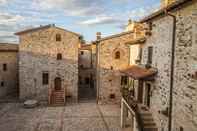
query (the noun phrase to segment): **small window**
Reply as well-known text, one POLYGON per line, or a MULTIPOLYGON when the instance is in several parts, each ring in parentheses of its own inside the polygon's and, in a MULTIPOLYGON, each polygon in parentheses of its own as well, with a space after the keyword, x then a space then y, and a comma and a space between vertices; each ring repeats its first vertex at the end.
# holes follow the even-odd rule
POLYGON ((113 94, 110 94, 110 97, 109 95, 110 99, 115 99, 115 94, 111 93, 113 94))
POLYGON ((5 84, 3 80, 1 83, 1 87, 4 87, 5 84))
POLYGON ((49 74, 46 72, 44 72, 42 76, 43 78, 42 77, 43 85, 48 85, 49 83, 49 74))
POLYGON ((7 64, 3 64, 3 71, 7 71, 7 64))
POLYGON ((57 55, 57 60, 62 60, 62 55, 63 54, 59 53, 57 55))
POLYGON ((153 51, 153 47, 151 46, 152 47, 148 47, 148 58, 147 62, 148 64, 152 64, 153 51))
POLYGON ((83 65, 79 65, 81 66, 79 67, 83 69, 85 67, 83 65))
POLYGON ((86 78, 85 79, 85 84, 90 84, 90 78, 88 77, 86 78))
POLYGON ((180 131, 184 131, 184 128, 182 127, 180 127, 180 131))
POLYGON ((120 59, 120 51, 116 51, 118 52, 115 52, 115 59, 120 59))
POLYGON ((61 34, 56 34, 56 41, 61 41, 61 34))
POLYGON ((81 51, 81 55, 85 54, 83 53, 85 52, 81 51))

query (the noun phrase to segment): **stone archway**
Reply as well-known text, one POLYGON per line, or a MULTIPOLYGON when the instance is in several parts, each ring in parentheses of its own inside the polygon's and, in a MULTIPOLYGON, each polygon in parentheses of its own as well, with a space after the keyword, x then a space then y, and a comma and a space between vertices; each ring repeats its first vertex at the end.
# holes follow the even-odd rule
POLYGON ((55 90, 61 90, 62 88, 62 81, 60 77, 56 77, 54 81, 55 90))

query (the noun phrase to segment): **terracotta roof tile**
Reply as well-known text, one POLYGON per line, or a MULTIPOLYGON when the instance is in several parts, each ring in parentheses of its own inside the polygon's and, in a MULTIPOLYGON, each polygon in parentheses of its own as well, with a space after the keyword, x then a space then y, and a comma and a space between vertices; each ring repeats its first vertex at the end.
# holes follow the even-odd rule
POLYGON ((134 65, 133 65, 129 67, 128 68, 121 71, 122 73, 135 79, 142 79, 153 76, 157 73, 157 70, 152 68, 148 69, 144 68, 140 66, 134 65))

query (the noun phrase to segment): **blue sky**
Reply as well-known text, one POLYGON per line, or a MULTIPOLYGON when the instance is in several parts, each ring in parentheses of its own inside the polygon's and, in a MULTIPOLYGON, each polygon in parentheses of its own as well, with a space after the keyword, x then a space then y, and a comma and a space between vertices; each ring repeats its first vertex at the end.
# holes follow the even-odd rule
POLYGON ((128 19, 138 20, 143 17, 149 14, 159 8, 160 4, 160 0, 0 0, 0 42, 12 42, 16 43, 19 39, 12 33, 25 29, 35 27, 41 25, 51 24, 55 24, 60 27, 82 34, 87 41, 94 40, 96 32, 102 32, 102 36, 105 36, 121 32, 123 31, 128 19))

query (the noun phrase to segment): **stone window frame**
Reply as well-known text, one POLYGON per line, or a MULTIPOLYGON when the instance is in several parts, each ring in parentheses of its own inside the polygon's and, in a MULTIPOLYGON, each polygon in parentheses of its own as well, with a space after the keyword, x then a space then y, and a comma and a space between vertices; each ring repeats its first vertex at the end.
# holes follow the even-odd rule
POLYGON ((115 48, 117 49, 114 49, 112 56, 113 56, 113 59, 118 60, 120 60, 122 57, 124 53, 123 50, 119 49, 115 48))
POLYGON ((56 41, 59 42, 62 40, 61 34, 59 33, 57 33, 56 36, 56 41))

